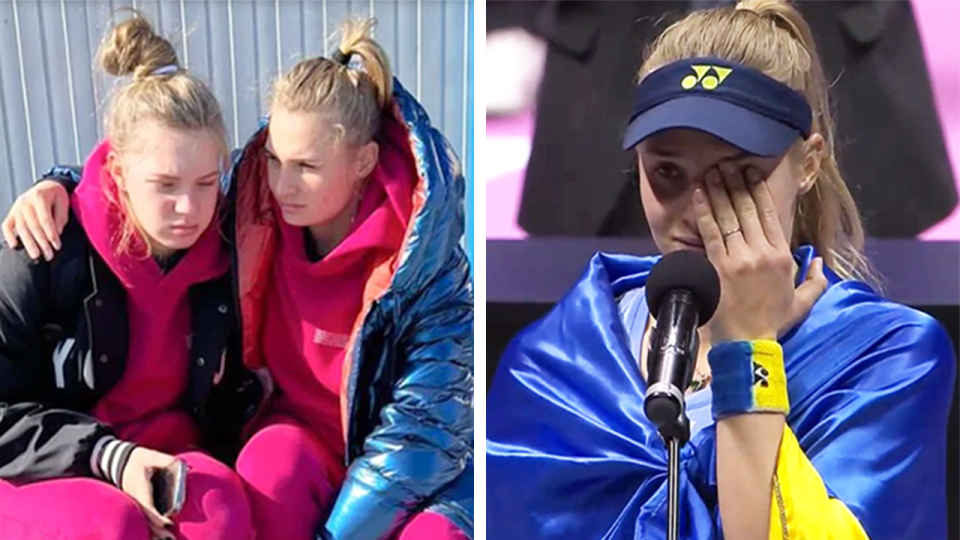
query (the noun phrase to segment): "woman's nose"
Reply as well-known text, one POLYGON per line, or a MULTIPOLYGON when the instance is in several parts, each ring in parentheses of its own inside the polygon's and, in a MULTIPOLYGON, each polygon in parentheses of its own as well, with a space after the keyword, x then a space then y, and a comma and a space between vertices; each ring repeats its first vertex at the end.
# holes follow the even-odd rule
POLYGON ((184 215, 189 215, 195 206, 194 202, 191 195, 180 195, 176 200, 174 209, 176 213, 184 215))
POLYGON ((279 175, 276 187, 276 194, 278 197, 283 196, 290 196, 296 194, 297 190, 297 180, 293 172, 286 168, 281 167, 277 174, 279 175))

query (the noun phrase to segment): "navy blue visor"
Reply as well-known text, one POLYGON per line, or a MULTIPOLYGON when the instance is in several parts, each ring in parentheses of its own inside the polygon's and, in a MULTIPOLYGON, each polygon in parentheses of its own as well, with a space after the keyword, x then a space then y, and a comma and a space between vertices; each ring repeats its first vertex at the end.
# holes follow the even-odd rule
POLYGON ((757 70, 735 63, 715 58, 691 58, 668 64, 647 75, 636 88, 633 112, 623 140, 623 150, 631 149, 648 137, 671 128, 689 128, 709 133, 751 154, 769 157, 780 156, 799 138, 805 139, 810 135, 812 120, 811 108, 802 94, 757 70))

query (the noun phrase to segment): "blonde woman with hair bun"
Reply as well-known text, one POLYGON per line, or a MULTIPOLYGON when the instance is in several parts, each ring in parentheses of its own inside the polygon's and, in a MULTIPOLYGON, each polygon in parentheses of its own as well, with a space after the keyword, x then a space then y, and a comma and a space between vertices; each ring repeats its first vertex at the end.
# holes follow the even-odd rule
MULTIPOLYGON (((304 59, 272 83, 268 120, 234 156, 226 178, 229 189, 224 227, 232 249, 234 287, 241 319, 243 359, 274 391, 245 429, 247 441, 235 465, 247 489, 258 538, 282 540, 460 540, 473 537, 473 299, 469 263, 463 248, 465 183, 457 156, 417 102, 393 77, 385 50, 370 37, 373 20, 347 20, 341 28, 339 45, 330 56, 304 59)), ((55 183, 44 182, 4 222, 17 224, 19 239, 50 250, 56 231, 39 223, 51 223, 65 191, 55 183)), ((9 225, 3 231, 14 241, 9 225)))
MULTIPOLYGON (((837 166, 828 88, 809 27, 794 6, 782 0, 745 0, 731 6, 695 11, 665 29, 644 55, 622 148, 635 153, 639 169, 638 189, 652 234, 667 269, 674 261, 700 261, 708 285, 711 273, 718 286, 716 309, 691 340, 700 344, 687 378, 671 388, 686 401, 675 426, 688 439, 679 458, 680 539, 861 539, 946 538, 945 482, 947 421, 955 371, 953 348, 945 330, 930 316, 883 298, 863 249, 863 228, 856 206, 837 166)), ((667 538, 667 448, 643 404, 669 335, 669 322, 658 321, 659 285, 692 266, 668 275, 653 269, 662 258, 599 254, 593 258, 583 277, 551 313, 515 337, 501 361, 489 395, 487 457, 488 529, 492 538, 650 540, 667 538)))
POLYGON ((55 257, 33 262, 24 251, 0 245, 0 535, 6 540, 45 538, 253 540, 251 511, 241 481, 226 463, 236 455, 245 410, 252 411, 259 399, 257 380, 231 343, 240 338, 232 319, 228 246, 223 239, 219 177, 228 157, 221 110, 208 86, 181 67, 170 43, 155 34, 148 20, 136 13, 109 29, 98 54, 98 63, 109 75, 130 77, 113 94, 106 113, 105 137, 83 165, 82 182, 59 208, 71 217, 62 232, 65 245, 55 257), (154 481, 173 473, 166 487, 156 491, 154 481))

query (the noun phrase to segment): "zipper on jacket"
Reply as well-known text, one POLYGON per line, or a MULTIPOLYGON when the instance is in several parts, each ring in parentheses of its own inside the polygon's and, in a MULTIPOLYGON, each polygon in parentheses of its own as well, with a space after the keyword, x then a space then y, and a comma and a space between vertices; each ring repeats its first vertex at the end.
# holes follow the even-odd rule
POLYGON ((781 532, 782 540, 789 540, 789 535, 787 526, 785 506, 783 498, 782 492, 777 473, 775 472, 773 476, 773 487, 775 496, 777 503, 781 526, 781 532))

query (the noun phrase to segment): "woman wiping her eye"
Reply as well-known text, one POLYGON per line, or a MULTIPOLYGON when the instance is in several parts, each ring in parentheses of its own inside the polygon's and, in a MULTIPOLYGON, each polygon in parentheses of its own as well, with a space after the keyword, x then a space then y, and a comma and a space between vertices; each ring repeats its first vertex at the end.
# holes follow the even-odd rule
MULTIPOLYGON (((699 331, 699 353, 685 401, 692 436, 680 452, 680 539, 889 539, 946 537, 945 462, 947 420, 956 362, 945 330, 928 315, 884 299, 871 287, 860 218, 836 163, 827 87, 808 26, 791 4, 775 0, 747 0, 730 7, 696 11, 666 29, 650 49, 641 68, 632 115, 626 121, 623 149, 637 153, 639 194, 660 253, 688 250, 705 254, 719 275, 721 293, 717 312, 699 331)), ((667 538, 667 450, 655 426, 644 414, 649 341, 655 322, 644 297, 649 273, 660 257, 596 254, 582 278, 552 312, 517 336, 501 360, 488 400, 488 521, 494 538, 649 540, 667 538)))

